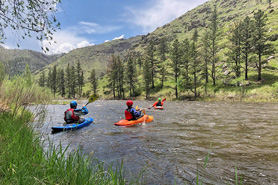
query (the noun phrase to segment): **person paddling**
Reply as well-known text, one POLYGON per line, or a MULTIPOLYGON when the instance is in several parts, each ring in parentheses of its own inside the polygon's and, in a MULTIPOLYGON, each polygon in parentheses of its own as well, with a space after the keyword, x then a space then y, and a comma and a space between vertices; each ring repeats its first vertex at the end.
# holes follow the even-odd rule
POLYGON ((70 104, 70 109, 67 109, 65 112, 64 119, 66 123, 67 124, 76 123, 80 123, 84 122, 85 119, 84 118, 80 118, 80 115, 84 115, 88 114, 88 110, 84 104, 82 107, 82 109, 77 109, 77 102, 75 101, 71 101, 70 104))
POLYGON ((134 108, 132 107, 133 103, 133 101, 132 100, 128 100, 126 103, 126 104, 128 107, 125 111, 125 116, 126 120, 136 120, 140 118, 141 116, 141 112, 139 108, 138 111, 134 108))
POLYGON ((164 102, 161 101, 161 98, 158 98, 158 102, 157 100, 153 105, 154 108, 155 106, 158 107, 162 107, 164 103, 164 102))

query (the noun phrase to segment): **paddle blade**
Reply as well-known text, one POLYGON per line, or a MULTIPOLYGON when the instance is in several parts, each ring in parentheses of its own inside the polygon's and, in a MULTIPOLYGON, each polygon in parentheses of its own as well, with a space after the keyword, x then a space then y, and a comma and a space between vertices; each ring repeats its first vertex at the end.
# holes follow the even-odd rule
POLYGON ((94 94, 90 96, 88 102, 89 103, 91 103, 95 101, 99 98, 97 94, 94 94))
POLYGON ((162 101, 162 102, 166 101, 166 99, 165 97, 162 101))
POLYGON ((137 105, 135 109, 138 110, 138 106, 137 105))

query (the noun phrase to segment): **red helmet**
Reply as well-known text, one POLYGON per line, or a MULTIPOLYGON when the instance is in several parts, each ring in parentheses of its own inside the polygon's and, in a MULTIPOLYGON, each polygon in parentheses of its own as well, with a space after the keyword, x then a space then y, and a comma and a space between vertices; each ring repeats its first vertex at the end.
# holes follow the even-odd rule
POLYGON ((133 101, 132 100, 128 100, 126 103, 127 106, 132 106, 133 105, 133 101))

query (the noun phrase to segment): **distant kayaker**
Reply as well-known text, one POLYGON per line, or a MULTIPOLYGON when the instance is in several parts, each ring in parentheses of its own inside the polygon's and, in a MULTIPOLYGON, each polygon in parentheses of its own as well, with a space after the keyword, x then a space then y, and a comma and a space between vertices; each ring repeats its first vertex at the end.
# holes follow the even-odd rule
POLYGON ((132 107, 133 103, 133 101, 132 100, 128 100, 126 103, 126 105, 129 107, 125 110, 125 114, 126 120, 136 120, 140 118, 141 116, 141 112, 139 108, 138 111, 134 108, 132 107))
POLYGON ((164 102, 161 101, 161 98, 158 98, 158 102, 157 100, 153 105, 153 107, 157 106, 155 107, 159 107, 163 106, 164 102))
POLYGON ((82 109, 77 109, 77 102, 75 101, 71 101, 70 104, 70 109, 67 109, 65 112, 65 114, 64 119, 67 124, 74 123, 80 123, 84 122, 85 119, 84 118, 80 118, 81 115, 85 115, 88 114, 88 110, 84 104, 82 107, 82 109))

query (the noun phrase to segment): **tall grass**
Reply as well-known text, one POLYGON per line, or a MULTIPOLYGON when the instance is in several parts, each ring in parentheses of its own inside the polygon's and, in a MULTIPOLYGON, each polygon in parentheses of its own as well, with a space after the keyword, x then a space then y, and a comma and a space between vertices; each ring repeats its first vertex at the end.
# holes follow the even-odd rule
MULTIPOLYGON (((116 165, 104 163, 92 158, 92 156, 85 155, 79 150, 72 152, 67 152, 68 147, 64 149, 61 145, 57 146, 51 145, 46 151, 43 149, 40 137, 35 133, 31 123, 34 119, 34 115, 26 109, 28 105, 35 103, 43 104, 51 99, 50 93, 39 87, 33 83, 28 83, 23 77, 16 77, 11 81, 4 81, 0 90, 0 101, 10 107, 12 111, 8 112, 0 112, 0 184, 69 184, 73 185, 86 184, 129 184, 138 183, 139 179, 127 181, 124 176, 123 165, 118 163, 116 165)), ((45 115, 44 109, 38 109, 39 121, 42 122, 45 115)))

